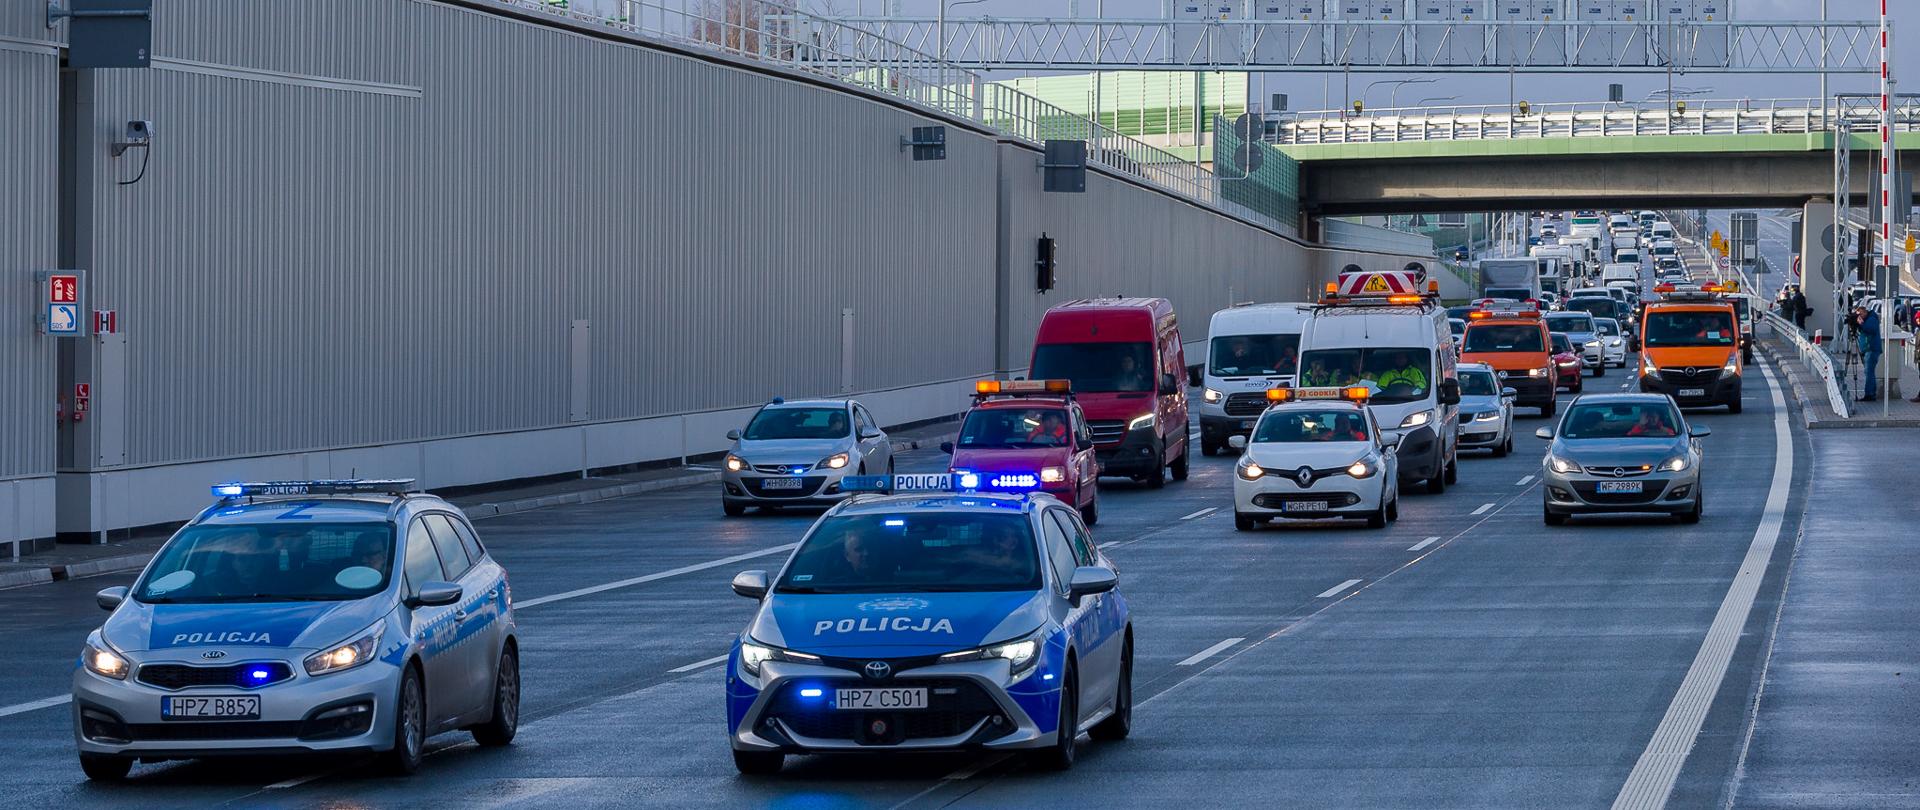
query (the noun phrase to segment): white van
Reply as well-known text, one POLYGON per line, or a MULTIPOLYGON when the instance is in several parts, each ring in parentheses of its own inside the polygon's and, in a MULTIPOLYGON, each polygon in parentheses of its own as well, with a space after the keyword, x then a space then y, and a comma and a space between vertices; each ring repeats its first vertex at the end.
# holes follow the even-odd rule
MULTIPOLYGON (((1372 384, 1377 388, 1368 405, 1398 459, 1401 482, 1425 481, 1428 493, 1438 493, 1457 480, 1457 462, 1460 390, 1457 375, 1457 350, 1436 291, 1419 297, 1419 303, 1396 303, 1384 296, 1331 299, 1314 308, 1301 337, 1301 386, 1372 384)), ((1343 282, 1340 289, 1360 289, 1343 282)))
POLYGON ((1630 263, 1638 266, 1641 261, 1641 256, 1636 248, 1624 248, 1616 250, 1614 254, 1613 263, 1620 264, 1625 264, 1630 263))
POLYGON ((1675 232, 1673 227, 1670 222, 1662 220, 1653 222, 1651 229, 1651 235, 1656 240, 1671 240, 1675 238, 1675 232))
POLYGON ((1641 265, 1636 262, 1617 262, 1604 265, 1601 274, 1601 286, 1611 286, 1618 281, 1630 282, 1637 291, 1641 280, 1641 265))
POLYGON ((1203 372, 1203 395, 1199 410, 1202 454, 1216 456, 1234 434, 1245 436, 1268 404, 1265 391, 1277 385, 1292 385, 1295 380, 1301 334, 1311 311, 1311 305, 1298 303, 1271 303, 1238 306, 1214 313, 1209 326, 1207 362, 1203 372))

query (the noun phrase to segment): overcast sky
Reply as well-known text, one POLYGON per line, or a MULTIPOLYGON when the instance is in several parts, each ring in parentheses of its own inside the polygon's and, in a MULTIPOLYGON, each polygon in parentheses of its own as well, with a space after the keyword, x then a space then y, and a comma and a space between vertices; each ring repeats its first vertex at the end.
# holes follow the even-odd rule
MULTIPOLYGON (((1613 75, 1585 72, 1577 74, 1520 74, 1516 80, 1518 98, 1536 102, 1605 100, 1609 82, 1623 83, 1629 100, 1644 99, 1649 92, 1667 87, 1665 74, 1613 75)), ((1675 88, 1711 88, 1715 91, 1704 98, 1809 98, 1819 95, 1817 75, 1693 74, 1674 78, 1675 88)), ((1508 100, 1508 80, 1505 75, 1457 74, 1444 76, 1437 83, 1405 86, 1398 91, 1398 103, 1405 106, 1429 97, 1459 96, 1457 100, 1429 102, 1437 104, 1505 104, 1508 100)), ((1322 98, 1330 106, 1343 106, 1341 73, 1270 73, 1255 81, 1256 91, 1263 82, 1267 93, 1288 93, 1293 110, 1322 109, 1322 98)), ((1070 0, 987 0, 953 9, 949 16, 1067 16, 1070 0)), ((1804 20, 1819 19, 1819 0, 1727 0, 1737 20, 1787 19, 1804 20)), ((800 0, 805 7, 852 15, 859 3, 869 15, 895 3, 906 16, 933 16, 939 0, 800 0)), ((1162 0, 1104 0, 1108 17, 1161 17, 1164 5, 1162 0)), ((1829 18, 1836 20, 1873 20, 1878 12, 1878 0, 1829 0, 1829 18)), ((1908 92, 1920 92, 1920 54, 1899 55, 1899 31, 1896 26, 1894 77, 1911 76, 1908 92)), ((1830 92, 1878 92, 1877 78, 1870 74, 1832 75, 1830 92)), ((1408 78, 1415 74, 1354 74, 1351 92, 1357 97, 1367 84, 1383 79, 1408 78)), ((1897 19, 1903 8, 1920 21, 1920 1, 1894 0, 1889 4, 1897 19)), ((1389 85, 1380 85, 1367 100, 1369 107, 1386 107, 1389 85)), ((1076 0, 1083 15, 1092 16, 1096 0, 1076 0)))

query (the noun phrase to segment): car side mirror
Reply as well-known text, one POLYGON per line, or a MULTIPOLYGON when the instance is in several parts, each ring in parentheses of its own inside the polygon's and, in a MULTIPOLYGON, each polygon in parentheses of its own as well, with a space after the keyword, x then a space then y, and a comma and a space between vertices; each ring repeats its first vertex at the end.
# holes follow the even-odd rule
POLYGON ((1550 440, 1554 438, 1554 432, 1552 428, 1543 427, 1537 429, 1535 432, 1536 437, 1543 439, 1550 440))
POLYGON ((1512 399, 1517 398, 1517 390, 1510 387, 1504 387, 1501 392, 1501 397, 1504 399, 1512 399))
POLYGON ((731 583, 732 590, 739 596, 756 599, 764 598, 769 590, 768 573, 763 570, 747 570, 736 574, 731 583))
POLYGON ((1198 367, 1188 368, 1188 386, 1197 387, 1203 384, 1202 370, 1198 367))
POLYGON ((1457 405, 1461 400, 1461 389, 1457 380, 1449 379, 1442 381, 1438 392, 1438 402, 1443 405, 1457 405))
POLYGON ((863 440, 874 439, 882 437, 883 433, 874 429, 864 429, 859 432, 858 437, 863 440))
POLYGON ((1113 591, 1118 583, 1118 574, 1111 569, 1100 566, 1082 566, 1075 569, 1070 580, 1068 591, 1069 599, 1077 604, 1081 598, 1113 591))
POLYGON ((1161 377, 1159 391, 1158 393, 1162 395, 1172 395, 1179 393, 1179 383, 1177 378, 1171 373, 1164 373, 1161 377))
POLYGON ((1694 438, 1702 438, 1710 436, 1712 432, 1711 428, 1705 425, 1690 425, 1689 430, 1689 435, 1694 438))
POLYGON ((445 606, 453 604, 463 597, 463 589, 459 584, 443 581, 429 581, 421 586, 417 594, 407 601, 407 606, 412 608, 445 606))
POLYGON ((1400 435, 1384 434, 1381 440, 1381 444, 1383 448, 1396 450, 1401 444, 1403 439, 1400 435))
POLYGON ((940 449, 942 452, 950 455, 954 453, 955 449, 955 444, 951 441, 943 441, 940 445, 940 449))
POLYGON ((1077 451, 1085 451, 1093 448, 1094 444, 1091 440, 1083 437, 1076 437, 1075 445, 1077 451))
POLYGON ((1240 435, 1232 435, 1227 438, 1227 445, 1234 450, 1244 450, 1248 444, 1248 437, 1240 435))
POLYGON ((741 435, 740 431, 736 429, 727 431, 725 436, 728 441, 737 441, 740 439, 741 435))
POLYGON ((125 586, 115 586, 100 590, 96 594, 96 603, 103 610, 112 611, 122 604, 129 595, 129 588, 125 586))

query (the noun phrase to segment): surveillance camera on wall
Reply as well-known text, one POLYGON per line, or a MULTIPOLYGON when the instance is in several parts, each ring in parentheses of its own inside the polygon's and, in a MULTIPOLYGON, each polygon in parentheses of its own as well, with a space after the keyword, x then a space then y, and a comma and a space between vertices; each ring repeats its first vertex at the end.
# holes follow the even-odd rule
POLYGON ((130 145, 149 145, 153 136, 154 127, 153 122, 146 120, 131 120, 126 123, 125 141, 130 145))

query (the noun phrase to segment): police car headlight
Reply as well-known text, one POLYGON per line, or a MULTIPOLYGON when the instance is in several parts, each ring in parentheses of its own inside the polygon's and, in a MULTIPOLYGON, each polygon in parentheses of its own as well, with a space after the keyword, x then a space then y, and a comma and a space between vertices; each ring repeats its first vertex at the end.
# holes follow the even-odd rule
POLYGON ((1208 388, 1203 390, 1203 397, 1205 402, 1210 403, 1218 403, 1224 398, 1224 394, 1220 391, 1208 388))
POLYGON ((730 453, 726 457, 724 462, 727 470, 735 472, 739 472, 750 466, 744 459, 736 455, 730 453))
POLYGON ((344 643, 309 656, 303 662, 308 675, 315 676, 353 669, 366 663, 375 657, 386 626, 383 618, 364 630, 354 638, 344 643))
POLYGON ((1431 414, 1426 411, 1420 411, 1408 415, 1399 426, 1402 428, 1413 428, 1423 426, 1429 423, 1431 419, 1431 414))
POLYGON ((820 468, 831 469, 840 469, 846 467, 849 461, 849 453, 842 452, 828 457, 819 462, 816 466, 820 468))
POLYGON ((1064 468, 1060 467, 1043 467, 1040 471, 1040 481, 1044 483, 1057 483, 1065 480, 1064 468))
POLYGON ((939 659, 941 663, 1003 659, 1009 661, 1010 677, 1016 679, 1029 673, 1039 661, 1040 641, 1038 632, 1025 638, 980 648, 942 655, 939 659))
POLYGON ((1242 479, 1250 481, 1257 480, 1265 474, 1264 469, 1254 462, 1248 457, 1236 466, 1236 472, 1242 479))
POLYGON ((807 654, 761 644, 742 638, 740 652, 740 669, 747 674, 756 677, 760 675, 762 665, 768 661, 777 661, 810 663, 820 661, 819 657, 807 654))
POLYGON ((1138 430, 1153 427, 1156 423, 1156 414, 1150 413, 1131 420, 1128 425, 1128 430, 1138 430))
POLYGON ((1659 471, 1670 472, 1680 472, 1684 471, 1689 467, 1690 463, 1685 455, 1677 455, 1662 462, 1658 467, 1659 471))
POLYGON ((109 648, 104 642, 96 644, 90 641, 85 644, 82 655, 83 663, 88 670, 103 677, 118 680, 125 680, 130 668, 129 662, 125 658, 109 648))

